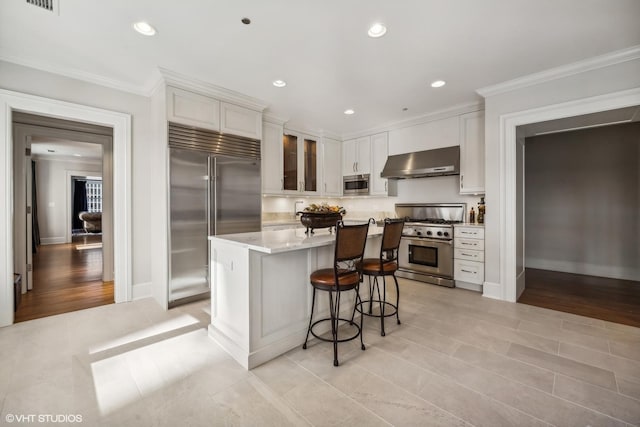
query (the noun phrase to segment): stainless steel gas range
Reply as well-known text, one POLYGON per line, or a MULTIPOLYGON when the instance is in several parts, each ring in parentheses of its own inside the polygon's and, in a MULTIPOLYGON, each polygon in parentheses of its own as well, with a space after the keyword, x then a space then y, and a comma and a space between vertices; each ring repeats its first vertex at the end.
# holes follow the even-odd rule
POLYGON ((465 217, 466 204, 462 203, 455 204, 441 203, 426 203, 422 204, 396 204, 396 215, 406 218, 400 245, 398 261, 399 263, 398 276, 433 284, 450 287, 456 287, 453 278, 453 261, 454 257, 453 242, 453 224, 463 222, 465 217))

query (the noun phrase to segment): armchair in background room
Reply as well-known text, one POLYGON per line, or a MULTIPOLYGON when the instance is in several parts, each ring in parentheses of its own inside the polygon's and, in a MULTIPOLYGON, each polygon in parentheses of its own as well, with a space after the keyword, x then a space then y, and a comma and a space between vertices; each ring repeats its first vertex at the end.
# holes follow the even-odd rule
POLYGON ((79 219, 83 221, 83 226, 86 232, 95 233, 101 232, 101 212, 80 212, 79 215, 79 219))

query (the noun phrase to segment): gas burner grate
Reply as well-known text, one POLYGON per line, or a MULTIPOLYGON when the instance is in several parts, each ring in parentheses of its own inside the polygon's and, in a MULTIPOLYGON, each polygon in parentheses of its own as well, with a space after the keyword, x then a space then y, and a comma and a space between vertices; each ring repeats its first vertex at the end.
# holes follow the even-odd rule
POLYGON ((406 217, 405 222, 417 223, 430 224, 443 224, 447 225, 460 223, 463 221, 457 220, 449 220, 437 218, 414 218, 406 217))

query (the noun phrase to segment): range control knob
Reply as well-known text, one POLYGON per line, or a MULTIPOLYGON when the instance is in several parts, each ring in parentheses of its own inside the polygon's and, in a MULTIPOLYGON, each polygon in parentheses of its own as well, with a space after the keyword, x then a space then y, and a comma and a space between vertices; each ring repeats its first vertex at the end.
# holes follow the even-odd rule
POLYGON ((449 233, 445 231, 443 234, 446 238, 447 237, 449 236, 449 233))
POLYGON ((431 231, 427 231, 426 233, 429 237, 430 235, 431 237, 432 233, 431 231))
POLYGON ((442 236, 442 232, 440 231, 438 231, 437 234, 438 236, 442 236))
POLYGON ((420 231, 416 231, 416 235, 421 236, 422 234, 422 232, 420 231))

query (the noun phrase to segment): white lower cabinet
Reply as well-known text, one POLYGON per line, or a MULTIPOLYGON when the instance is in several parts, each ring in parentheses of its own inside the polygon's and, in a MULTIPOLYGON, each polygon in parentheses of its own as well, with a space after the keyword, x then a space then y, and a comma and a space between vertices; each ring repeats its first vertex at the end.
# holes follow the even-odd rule
POLYGON ((466 225, 454 226, 454 279, 457 287, 477 291, 482 291, 482 286, 484 282, 484 226, 466 225))

